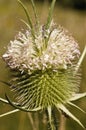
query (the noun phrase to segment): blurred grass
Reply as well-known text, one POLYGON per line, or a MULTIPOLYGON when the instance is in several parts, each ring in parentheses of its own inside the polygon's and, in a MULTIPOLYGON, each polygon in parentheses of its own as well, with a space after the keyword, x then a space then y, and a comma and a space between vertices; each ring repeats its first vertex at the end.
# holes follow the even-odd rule
MULTIPOLYGON (((15 0, 7 0, 9 1, 4 0, 0 0, 0 80, 8 80, 9 78, 8 70, 7 69, 1 57, 2 57, 2 55, 5 51, 8 44, 10 40, 13 40, 15 35, 19 32, 18 31, 24 28, 26 28, 24 24, 20 21, 21 18, 25 20, 27 20, 26 19, 25 15, 22 9, 15 0)), ((81 12, 66 8, 65 9, 57 5, 56 6, 54 12, 54 21, 59 24, 60 24, 69 30, 78 42, 80 47, 81 53, 86 43, 86 13, 85 11, 81 12)), ((23 130, 32 130, 31 126, 29 122, 28 118, 25 113, 21 112, 7 116, 7 117, 0 118, 0 130, 23 130)), ((39 18, 41 19, 41 23, 45 22, 46 20, 49 6, 48 2, 45 1, 43 4, 41 3, 36 2, 37 9, 39 14, 39 18)), ((85 58, 82 65, 82 80, 80 90, 82 92, 86 91, 86 56, 85 58)), ((67 123, 66 130, 82 130, 82 128, 78 126, 75 122, 70 119, 66 121, 68 122, 67 123)), ((79 117, 85 126, 86 126, 86 115, 82 114, 78 111, 74 110, 71 108, 70 108, 77 117, 79 117)), ((12 110, 12 107, 9 106, 4 104, 0 103, 0 114, 7 111, 12 110)), ((6 93, 8 89, 7 86, 6 86, 1 83, 0 84, 0 97, 4 97, 5 91, 6 93)), ((79 105, 85 110, 86 110, 86 106, 85 101, 86 103, 86 97, 78 102, 75 102, 79 105)), ((32 17, 33 17, 32 8, 30 2, 26 3, 29 11, 32 17)), ((43 125, 39 127, 41 128, 39 129, 43 129, 43 125)), ((41 121, 41 118, 40 119, 41 121)))

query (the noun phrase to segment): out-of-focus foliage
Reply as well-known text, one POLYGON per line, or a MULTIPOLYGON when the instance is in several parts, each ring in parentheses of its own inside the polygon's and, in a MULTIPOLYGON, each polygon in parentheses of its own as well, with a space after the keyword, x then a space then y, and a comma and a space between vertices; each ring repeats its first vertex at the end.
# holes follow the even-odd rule
MULTIPOLYGON (((86 10, 86 0, 57 0, 57 4, 59 2, 60 5, 65 7, 69 7, 81 10, 86 10)), ((14 2, 16 0, 0 0, 0 3, 4 3, 5 1, 5 4, 10 2, 14 2)), ((43 1, 48 2, 46 1, 50 2, 53 0, 34 0, 35 2, 39 1, 40 2, 45 2, 43 1)), ((25 1, 28 2, 31 0, 22 0, 24 3, 25 1)))
POLYGON ((60 4, 65 6, 72 7, 74 8, 83 10, 86 9, 86 0, 59 0, 59 2, 60 4))
MULTIPOLYGON (((58 1, 60 5, 65 7, 69 7, 81 10, 86 10, 86 0, 57 0, 57 3, 58 1)), ((53 0, 36 0, 34 1, 38 1, 42 2, 47 1, 51 2, 53 0)), ((25 1, 29 1, 27 0, 22 0, 25 1)))

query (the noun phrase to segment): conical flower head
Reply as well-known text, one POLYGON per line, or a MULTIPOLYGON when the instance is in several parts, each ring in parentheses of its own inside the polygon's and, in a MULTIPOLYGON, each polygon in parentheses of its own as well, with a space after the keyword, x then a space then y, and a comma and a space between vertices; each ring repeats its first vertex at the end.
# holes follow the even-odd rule
POLYGON ((35 33, 35 40, 31 35, 31 34, 30 30, 27 30, 25 34, 21 32, 19 32, 19 33, 15 40, 10 42, 10 44, 8 47, 7 51, 3 56, 4 59, 7 63, 10 68, 19 71, 21 74, 20 81, 13 82, 12 88, 17 91, 18 95, 19 103, 20 101, 23 106, 23 104, 27 106, 29 108, 34 108, 41 106, 42 108, 61 103, 66 103, 72 95, 78 91, 80 78, 79 74, 75 75, 74 76, 75 68, 76 64, 80 54, 80 52, 78 48, 78 44, 75 41, 72 36, 68 34, 67 30, 66 30, 60 26, 56 26, 53 22, 48 30, 47 31, 44 27, 46 26, 40 26, 40 27, 35 33))

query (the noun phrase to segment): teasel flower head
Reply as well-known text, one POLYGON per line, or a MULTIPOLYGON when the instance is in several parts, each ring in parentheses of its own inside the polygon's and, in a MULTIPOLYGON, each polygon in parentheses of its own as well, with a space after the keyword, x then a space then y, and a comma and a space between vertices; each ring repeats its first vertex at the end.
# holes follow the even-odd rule
MULTIPOLYGON (((36 111, 42 109, 46 109, 48 110, 50 125, 51 123, 51 110, 54 106, 55 107, 62 112, 66 113, 66 114, 72 118, 77 122, 83 127, 81 123, 66 107, 67 104, 73 106, 82 111, 84 111, 83 110, 71 102, 73 101, 81 98, 85 96, 86 96, 86 93, 79 94, 79 88, 80 84, 81 76, 79 69, 79 67, 85 54, 86 50, 86 48, 85 48, 83 53, 80 58, 80 53, 78 44, 77 43, 67 30, 60 26, 55 24, 52 19, 52 14, 55 3, 55 0, 52 0, 51 6, 46 24, 42 25, 40 25, 37 19, 37 15, 33 0, 31 1, 34 12, 36 20, 36 25, 33 26, 27 10, 25 6, 24 6, 20 0, 19 3, 21 4, 25 11, 28 18, 28 20, 29 24, 28 24, 24 22, 28 27, 28 29, 24 32, 19 32, 18 34, 12 42, 11 40, 9 45, 8 45, 6 53, 3 56, 3 58, 7 64, 10 69, 13 70, 14 76, 10 83, 11 88, 15 93, 16 102, 14 103, 10 100, 8 96, 6 96, 7 99, 12 106, 21 110, 28 111, 36 111)), ((52 125, 51 124, 52 129, 53 129, 52 125)))

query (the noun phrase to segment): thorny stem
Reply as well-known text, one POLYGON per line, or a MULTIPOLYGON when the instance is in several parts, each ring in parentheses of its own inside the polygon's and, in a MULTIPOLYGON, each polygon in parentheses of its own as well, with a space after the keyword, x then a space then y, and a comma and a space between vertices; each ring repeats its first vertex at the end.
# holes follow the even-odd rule
POLYGON ((55 130, 58 130, 59 122, 58 121, 58 117, 55 109, 52 109, 52 115, 53 121, 55 128, 55 130))

